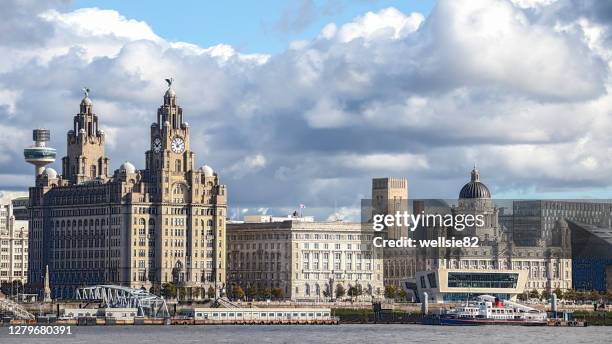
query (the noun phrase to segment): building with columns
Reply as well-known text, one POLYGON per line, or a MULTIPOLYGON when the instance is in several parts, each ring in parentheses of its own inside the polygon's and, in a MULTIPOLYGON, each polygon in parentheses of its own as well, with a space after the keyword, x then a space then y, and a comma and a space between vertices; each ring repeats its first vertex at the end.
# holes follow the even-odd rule
POLYGON ((570 246, 570 233, 566 222, 558 219, 551 221, 550 232, 555 233, 554 238, 547 240, 539 221, 533 221, 527 226, 524 213, 518 212, 512 215, 521 226, 518 230, 512 226, 513 220, 504 219, 505 226, 500 221, 500 209, 496 206, 488 188, 480 179, 480 173, 475 166, 471 173, 470 181, 462 187, 456 204, 443 206, 439 204, 429 208, 421 203, 414 207, 428 214, 477 215, 483 216, 483 226, 468 226, 461 231, 441 226, 431 226, 419 232, 425 239, 474 237, 478 238, 478 247, 440 247, 417 250, 417 267, 415 276, 409 279, 417 297, 422 296, 423 290, 427 292, 431 302, 462 301, 479 294, 495 294, 504 299, 513 298, 522 293, 534 290, 551 292, 556 289, 565 290, 572 288, 572 262, 570 246), (540 236, 538 240, 524 240, 526 232, 535 232, 534 236, 540 236))
POLYGON ((172 84, 172 79, 168 79, 168 89, 150 127, 150 147, 145 151, 145 168, 137 169, 131 162, 125 162, 111 174, 109 158, 105 154, 105 134, 100 123, 103 117, 96 114, 87 90, 67 136, 67 152, 62 161, 62 174, 49 167, 37 175, 35 185, 29 189, 29 235, 31 239, 28 277, 34 288, 42 290, 45 271, 48 265, 52 298, 72 298, 77 287, 101 284, 114 284, 157 291, 166 283, 174 283, 180 291, 180 299, 196 299, 219 296, 225 285, 225 248, 227 201, 227 190, 211 167, 205 165, 197 169, 195 155, 190 146, 190 128, 183 116, 183 110, 177 103, 177 96, 172 84))
POLYGON ((359 223, 335 221, 318 222, 311 219, 305 221, 301 218, 289 218, 281 222, 249 222, 228 224, 228 285, 238 285, 245 291, 249 288, 265 289, 280 288, 285 298, 293 300, 320 301, 336 298, 336 292, 339 284, 347 291, 351 287, 361 286, 364 298, 381 297, 383 293, 382 259, 381 252, 372 245, 374 233, 370 226, 363 226, 359 223))

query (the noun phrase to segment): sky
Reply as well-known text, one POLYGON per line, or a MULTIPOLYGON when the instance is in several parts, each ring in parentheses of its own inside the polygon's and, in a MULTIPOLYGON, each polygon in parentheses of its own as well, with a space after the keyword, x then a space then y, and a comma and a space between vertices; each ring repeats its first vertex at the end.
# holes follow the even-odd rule
POLYGON ((51 166, 60 171, 59 157, 65 155, 65 136, 82 97, 81 88, 90 87, 94 108, 107 135, 106 151, 113 171, 127 160, 144 169, 144 153, 150 146, 148 131, 166 88, 165 78, 174 77, 178 101, 190 126, 197 165, 210 164, 228 187, 232 218, 255 213, 287 214, 300 204, 306 204, 306 213, 324 219, 333 215, 354 220, 358 215, 360 199, 370 197, 371 178, 385 176, 408 177, 411 198, 456 198, 475 162, 495 198, 612 198, 612 133, 610 83, 612 2, 583 0, 300 1, 248 1, 198 2, 120 1, 8 0, 0 14, 0 167, 0 198, 24 192, 33 182, 33 168, 22 160, 22 149, 31 144, 31 128, 46 127, 52 131, 51 145, 58 149, 58 161, 51 166))

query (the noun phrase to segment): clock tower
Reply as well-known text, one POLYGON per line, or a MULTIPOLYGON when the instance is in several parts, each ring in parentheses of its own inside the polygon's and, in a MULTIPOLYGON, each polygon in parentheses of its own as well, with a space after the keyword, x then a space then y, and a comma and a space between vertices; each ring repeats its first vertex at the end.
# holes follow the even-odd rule
POLYGON ((189 124, 183 121, 183 115, 182 108, 176 104, 176 93, 172 87, 173 79, 166 79, 169 87, 164 96, 164 104, 157 110, 157 121, 151 125, 150 150, 146 152, 147 169, 150 173, 150 177, 158 186, 158 201, 167 202, 172 202, 172 185, 178 181, 186 182, 188 172, 194 170, 194 153, 190 150, 189 131, 189 124))
POLYGON ((215 290, 215 296, 222 295, 225 287, 225 219, 227 215, 226 186, 220 184, 218 176, 210 167, 205 165, 199 169, 195 167, 195 155, 190 149, 189 125, 183 119, 183 111, 176 101, 176 93, 173 87, 173 79, 166 79, 168 88, 164 95, 164 104, 158 108, 156 121, 150 127, 150 148, 146 153, 146 164, 145 177, 151 202, 155 205, 156 222, 162 225, 156 236, 154 255, 157 259, 154 281, 161 284, 171 282, 195 296, 206 290, 208 297, 210 290, 215 290))

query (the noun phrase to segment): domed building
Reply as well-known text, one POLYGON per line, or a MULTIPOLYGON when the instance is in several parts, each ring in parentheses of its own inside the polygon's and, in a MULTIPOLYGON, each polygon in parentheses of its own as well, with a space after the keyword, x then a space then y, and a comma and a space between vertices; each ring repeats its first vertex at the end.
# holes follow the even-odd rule
POLYGON ((488 187, 480 180, 480 172, 475 165, 471 172, 471 176, 470 181, 461 188, 459 195, 458 205, 455 209, 456 213, 480 215, 484 215, 484 226, 469 229, 470 234, 481 237, 481 240, 485 238, 491 240, 498 236, 498 210, 495 206, 491 198, 491 194, 488 187))
POLYGON ((462 188, 459 194, 459 199, 491 199, 491 194, 488 188, 485 184, 480 181, 480 173, 475 166, 471 173, 471 181, 465 184, 462 188))

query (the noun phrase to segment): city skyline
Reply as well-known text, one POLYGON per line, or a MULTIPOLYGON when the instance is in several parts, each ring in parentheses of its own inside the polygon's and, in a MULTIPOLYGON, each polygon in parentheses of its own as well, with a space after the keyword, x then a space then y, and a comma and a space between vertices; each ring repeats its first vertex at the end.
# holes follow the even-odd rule
MULTIPOLYGON (((83 85, 88 87, 107 136, 107 148, 112 172, 126 160, 143 169, 142 150, 147 147, 146 133, 155 116, 156 97, 164 88, 162 78, 174 77, 179 100, 189 114, 193 132, 192 147, 199 152, 197 165, 208 164, 218 171, 231 192, 230 217, 259 212, 264 207, 279 215, 306 203, 306 212, 324 219, 336 209, 346 217, 355 216, 360 199, 368 198, 370 178, 390 176, 407 177, 411 195, 417 198, 453 198, 469 176, 472 164, 476 161, 495 198, 612 198, 608 129, 609 29, 604 17, 609 11, 592 1, 579 8, 571 1, 440 1, 432 8, 382 8, 374 4, 346 20, 341 16, 321 16, 304 31, 300 41, 287 42, 283 50, 264 45, 262 35, 249 47, 203 46, 159 34, 155 25, 111 9, 80 8, 88 2, 52 6, 13 4, 5 14, 8 23, 18 19, 30 26, 8 26, 5 31, 13 33, 0 41, 7 51, 0 64, 0 126, 6 134, 0 139, 0 191, 25 191, 32 183, 31 166, 21 162, 22 148, 29 146, 32 127, 49 127, 58 156, 65 154, 66 124, 77 111, 83 85)), ((58 161, 51 167, 60 170, 58 161)))

